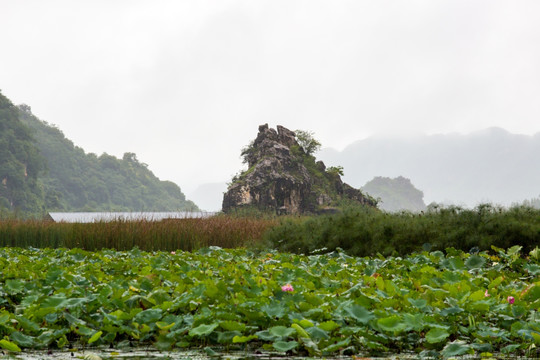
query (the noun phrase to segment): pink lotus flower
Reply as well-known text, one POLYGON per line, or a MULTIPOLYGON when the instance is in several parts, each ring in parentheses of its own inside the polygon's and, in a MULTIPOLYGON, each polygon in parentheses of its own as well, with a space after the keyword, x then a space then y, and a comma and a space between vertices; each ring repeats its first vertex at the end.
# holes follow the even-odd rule
POLYGON ((509 304, 513 304, 515 302, 515 298, 513 296, 509 296, 508 295, 507 300, 509 304))
POLYGON ((175 251, 171 251, 171 255, 175 255, 177 253, 175 251))
POLYGON ((281 287, 282 291, 286 292, 290 292, 294 291, 294 289, 291 284, 287 284, 281 287))
POLYGON ((490 295, 488 292, 487 288, 484 295, 485 297, 489 297, 490 295))

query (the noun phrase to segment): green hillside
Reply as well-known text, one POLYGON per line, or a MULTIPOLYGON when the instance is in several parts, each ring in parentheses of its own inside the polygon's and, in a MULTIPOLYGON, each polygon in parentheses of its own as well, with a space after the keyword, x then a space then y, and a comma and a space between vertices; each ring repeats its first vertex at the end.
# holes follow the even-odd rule
POLYGON ((125 153, 122 160, 105 153, 99 156, 92 153, 86 154, 83 149, 74 145, 59 129, 40 120, 32 114, 29 106, 23 105, 16 107, 6 98, 0 94, 0 182, 0 208, 11 210, 18 210, 35 215, 41 214, 45 211, 172 211, 199 210, 193 202, 187 200, 179 187, 170 181, 161 181, 148 169, 146 164, 139 162, 134 153, 125 153))
POLYGON ((38 180, 39 176, 43 171, 45 166, 43 157, 39 154, 39 150, 36 146, 30 131, 18 118, 18 110, 11 101, 0 93, 0 212, 16 210, 26 213, 38 213, 44 210, 43 192, 38 180))

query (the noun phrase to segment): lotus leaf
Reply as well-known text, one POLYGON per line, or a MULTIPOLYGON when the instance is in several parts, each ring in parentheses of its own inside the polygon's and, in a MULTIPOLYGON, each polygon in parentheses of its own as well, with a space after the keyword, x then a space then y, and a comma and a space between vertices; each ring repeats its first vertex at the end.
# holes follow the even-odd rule
POLYGON ((448 338, 449 334, 446 330, 438 328, 433 328, 426 333, 425 337, 428 343, 438 343, 448 338))
POLYGON ((275 326, 271 328, 270 327, 269 331, 271 335, 281 337, 288 337, 297 332, 294 328, 282 326, 275 326))
POLYGON ((218 323, 215 323, 211 324, 202 324, 190 330, 189 333, 190 336, 204 336, 208 335, 213 332, 215 328, 217 328, 219 324, 218 323))
POLYGON ((345 311, 348 315, 356 320, 361 323, 366 324, 372 319, 375 317, 372 313, 363 307, 359 305, 353 305, 346 308, 345 307, 345 311))
POLYGON ((396 315, 392 316, 378 319, 377 322, 378 326, 384 331, 398 333, 404 330, 407 326, 402 320, 399 316, 396 315))
POLYGON ((456 341, 449 343, 445 346, 441 352, 444 358, 447 358, 455 356, 463 355, 470 352, 471 351, 471 347, 462 341, 456 341))
MULTIPOLYGON (((277 341, 273 343, 273 347, 278 351, 282 352, 286 352, 296 348, 297 346, 298 348, 298 342, 296 341, 287 341, 289 342, 281 341, 277 341)), ((1 343, 0 345, 1 347, 1 343)))

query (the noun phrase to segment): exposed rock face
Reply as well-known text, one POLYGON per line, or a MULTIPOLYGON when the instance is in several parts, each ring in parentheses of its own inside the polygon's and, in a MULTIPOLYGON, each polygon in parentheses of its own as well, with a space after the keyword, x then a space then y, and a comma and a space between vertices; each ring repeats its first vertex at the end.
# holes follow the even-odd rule
POLYGON ((343 201, 347 201, 370 206, 376 206, 376 201, 348 185, 343 183, 338 173, 327 171, 325 165, 320 161, 316 163, 314 157, 305 153, 296 140, 295 133, 281 126, 277 126, 277 131, 265 125, 260 125, 258 135, 251 145, 244 149, 242 153, 249 169, 235 177, 224 196, 223 203, 223 211, 228 212, 234 209, 249 206, 281 213, 297 214, 322 212, 333 208, 343 201))

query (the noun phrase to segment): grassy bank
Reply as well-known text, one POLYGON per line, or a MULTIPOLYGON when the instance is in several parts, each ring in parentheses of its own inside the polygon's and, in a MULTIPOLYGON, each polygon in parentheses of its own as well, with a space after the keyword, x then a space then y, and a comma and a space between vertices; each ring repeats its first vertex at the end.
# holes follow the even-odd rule
POLYGON ((179 219, 160 221, 148 221, 144 220, 134 221, 119 220, 111 222, 83 223, 59 223, 31 220, 26 221, 18 220, 8 220, 0 221, 0 246, 48 248, 79 248, 92 251, 103 249, 130 250, 135 247, 147 251, 161 250, 166 251, 181 250, 192 251, 203 247, 216 246, 224 248, 230 248, 247 246, 259 241, 266 230, 276 222, 272 220, 247 218, 234 218, 222 216, 207 218, 179 219))
POLYGON ((465 251, 478 251, 489 250, 493 247, 508 248, 518 245, 528 252, 540 243, 540 210, 522 206, 509 209, 504 209, 488 205, 483 205, 473 209, 463 209, 458 207, 442 208, 419 214, 405 212, 392 214, 365 208, 355 208, 334 215, 305 217, 289 217, 223 216, 200 219, 182 219, 157 222, 149 221, 120 221, 91 223, 56 223, 31 220, 25 221, 11 219, 0 221, 0 246, 49 248, 81 248, 87 250, 114 249, 119 250, 129 250, 135 247, 147 251, 195 250, 203 247, 214 246, 225 248, 234 248, 254 245, 265 248, 272 248, 287 252, 306 254, 329 252, 339 248, 354 256, 389 255, 404 255, 425 250, 443 250, 453 248, 465 251))
POLYGON ((268 246, 283 251, 308 254, 315 252, 326 252, 340 248, 346 251, 349 255, 362 256, 381 254, 385 256, 392 255, 403 255, 422 250, 444 250, 451 247, 466 251, 472 250, 476 251, 489 250, 493 246, 505 249, 519 244, 524 250, 529 251, 540 244, 540 209, 522 206, 505 209, 489 205, 481 205, 474 209, 465 209, 457 207, 441 208, 420 214, 407 212, 391 214, 371 209, 353 209, 337 214, 329 216, 305 218, 290 218, 282 220, 280 225, 272 228, 265 235, 268 246))

